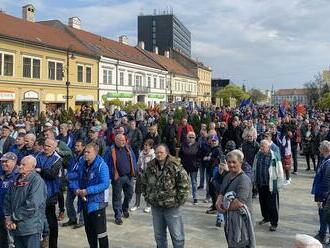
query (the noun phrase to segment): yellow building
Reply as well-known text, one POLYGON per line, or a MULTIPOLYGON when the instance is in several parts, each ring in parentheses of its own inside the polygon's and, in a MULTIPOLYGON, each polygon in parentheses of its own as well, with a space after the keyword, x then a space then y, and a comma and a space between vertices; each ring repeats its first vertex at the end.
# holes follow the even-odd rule
POLYGON ((60 107, 67 107, 67 97, 68 99, 68 106, 74 109, 80 106, 84 103, 96 106, 98 99, 98 59, 92 52, 76 39, 64 30, 51 27, 42 23, 34 23, 34 9, 32 5, 23 6, 23 15, 25 19, 20 19, 0 12, 0 112, 15 110, 16 112, 33 113, 45 110, 55 110, 60 107))
POLYGON ((197 82, 198 89, 197 100, 198 104, 205 106, 210 106, 211 104, 211 85, 212 73, 211 68, 200 65, 198 65, 197 70, 198 80, 198 84, 197 82))

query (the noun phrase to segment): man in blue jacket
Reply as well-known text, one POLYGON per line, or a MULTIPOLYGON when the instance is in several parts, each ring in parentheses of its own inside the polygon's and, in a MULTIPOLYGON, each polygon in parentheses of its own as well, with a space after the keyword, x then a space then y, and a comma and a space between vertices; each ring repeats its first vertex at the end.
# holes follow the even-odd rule
POLYGON ((56 140, 49 138, 45 140, 44 151, 37 158, 37 166, 36 171, 40 173, 46 184, 47 188, 46 216, 49 228, 49 248, 57 248, 58 232, 58 222, 56 216, 56 205, 58 201, 58 195, 60 191, 60 183, 59 172, 62 166, 62 159, 56 151, 58 145, 56 140))
POLYGON ((14 153, 10 152, 8 152, 2 156, 0 160, 2 166, 2 170, 0 170, 0 247, 8 247, 8 235, 7 231, 5 227, 5 217, 3 209, 4 201, 6 195, 9 190, 13 185, 15 181, 19 174, 17 166, 16 167, 17 161, 17 157, 14 153))
POLYGON ((89 244, 91 248, 109 248, 109 243, 107 234, 106 215, 106 208, 108 204, 109 185, 110 183, 108 166, 100 155, 98 155, 99 151, 98 145, 94 143, 90 143, 86 145, 83 158, 79 160, 78 171, 69 174, 70 185, 69 186, 75 193, 79 197, 78 202, 79 210, 83 211, 85 230, 89 244))
POLYGON ((36 159, 31 155, 23 158, 19 167, 19 172, 20 174, 15 181, 13 185, 9 190, 6 196, 4 204, 4 212, 6 220, 5 227, 12 232, 14 239, 15 247, 18 248, 40 248, 40 236, 44 226, 44 222, 46 198, 47 197, 45 184, 41 177, 34 171, 36 164, 36 159))
POLYGON ((126 138, 123 134, 117 134, 115 138, 115 145, 111 146, 111 149, 107 150, 104 157, 106 162, 109 167, 110 177, 111 177, 113 189, 112 194, 112 200, 113 208, 115 215, 115 223, 118 225, 122 225, 122 214, 125 218, 129 218, 129 204, 132 198, 133 194, 133 178, 135 174, 136 168, 136 159, 133 151, 127 143, 126 138), (122 204, 122 190, 124 193, 124 200, 122 204))
POLYGON ((326 223, 325 218, 325 214, 324 207, 330 191, 330 142, 325 140, 321 142, 320 147, 319 147, 321 159, 319 162, 313 184, 312 193, 319 209, 320 226, 319 233, 314 237, 322 243, 326 243, 326 237, 327 229, 330 230, 330 226, 326 223))
POLYGON ((67 214, 69 219, 65 224, 64 222, 63 227, 69 226, 73 226, 74 229, 84 226, 83 216, 80 212, 79 219, 79 223, 77 223, 77 214, 74 205, 74 201, 76 197, 75 193, 70 186, 71 185, 76 182, 73 182, 74 179, 71 179, 72 175, 74 175, 79 169, 79 162, 82 158, 84 154, 84 150, 86 145, 84 141, 85 140, 77 140, 75 143, 74 149, 74 153, 73 157, 69 160, 67 168, 68 189, 67 193, 66 202, 67 214))

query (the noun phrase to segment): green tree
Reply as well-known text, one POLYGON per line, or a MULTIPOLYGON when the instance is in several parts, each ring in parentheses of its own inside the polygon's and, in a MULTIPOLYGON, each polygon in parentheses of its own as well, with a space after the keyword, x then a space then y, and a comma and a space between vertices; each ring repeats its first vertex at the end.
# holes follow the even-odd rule
POLYGON ((267 96, 259 90, 254 88, 252 88, 248 93, 250 94, 251 100, 254 104, 255 103, 261 102, 267 99, 267 96))
POLYGON ((249 94, 243 91, 241 87, 237 86, 238 85, 228 84, 224 89, 220 89, 220 90, 216 92, 216 97, 222 98, 225 105, 229 105, 230 101, 230 98, 234 98, 239 102, 249 97, 249 94))
POLYGON ((320 108, 324 110, 326 109, 330 109, 330 92, 327 92, 329 93, 325 93, 319 100, 318 99, 317 106, 320 108))

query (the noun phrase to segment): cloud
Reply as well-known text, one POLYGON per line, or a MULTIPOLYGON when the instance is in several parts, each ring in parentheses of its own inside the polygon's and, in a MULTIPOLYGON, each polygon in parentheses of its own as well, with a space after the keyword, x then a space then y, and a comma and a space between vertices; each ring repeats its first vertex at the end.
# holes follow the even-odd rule
MULTIPOLYGON (((140 13, 151 14, 156 10, 172 10, 192 33, 192 55, 212 67, 214 77, 228 77, 237 82, 245 82, 253 87, 270 88, 273 83, 276 88, 289 86, 298 87, 312 79, 313 75, 329 65, 330 37, 329 29, 330 23, 328 16, 330 12, 330 4, 328 0, 222 0, 210 0, 202 2, 197 0, 167 0, 163 1, 149 0, 102 0, 50 1, 37 0, 32 2, 37 6, 37 15, 42 19, 59 19, 66 23, 68 17, 77 15, 81 18, 83 29, 115 39, 120 35, 125 34, 129 36, 130 44, 135 46, 137 34, 137 17, 140 13)), ((4 6, 11 12, 20 14, 20 7, 27 1, 18 1, 0 0, 0 6, 4 6)))

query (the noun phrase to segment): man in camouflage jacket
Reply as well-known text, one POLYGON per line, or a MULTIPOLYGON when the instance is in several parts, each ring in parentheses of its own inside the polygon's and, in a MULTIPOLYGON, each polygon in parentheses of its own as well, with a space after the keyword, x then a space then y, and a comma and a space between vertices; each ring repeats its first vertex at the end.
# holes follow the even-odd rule
POLYGON ((142 176, 142 191, 146 201, 152 206, 153 225, 155 238, 158 248, 167 248, 167 240, 166 229, 168 226, 172 238, 173 248, 184 248, 184 228, 182 218, 181 208, 180 206, 184 204, 188 197, 189 191, 189 182, 188 175, 179 162, 174 157, 170 156, 167 147, 164 145, 159 145, 156 149, 156 158, 149 162, 148 166, 142 176))

